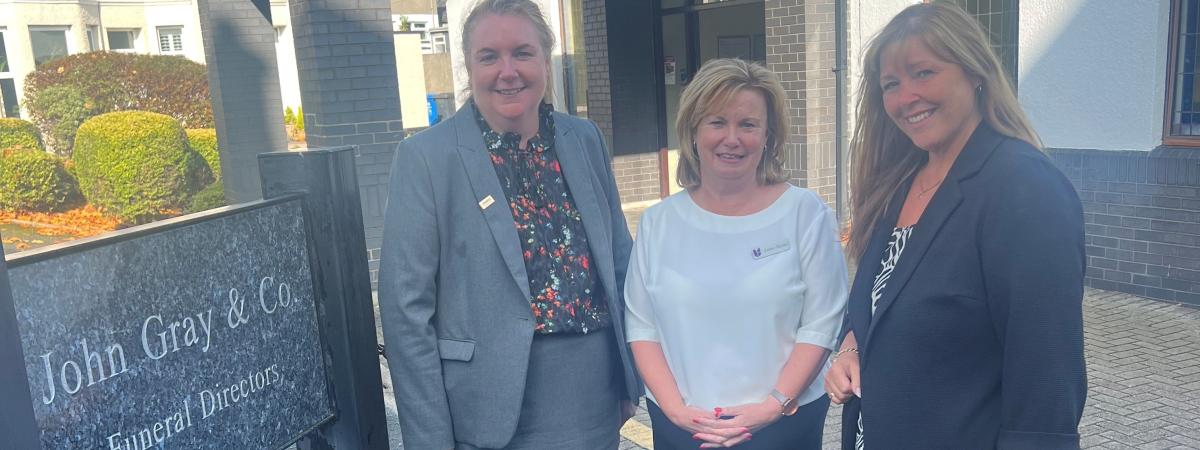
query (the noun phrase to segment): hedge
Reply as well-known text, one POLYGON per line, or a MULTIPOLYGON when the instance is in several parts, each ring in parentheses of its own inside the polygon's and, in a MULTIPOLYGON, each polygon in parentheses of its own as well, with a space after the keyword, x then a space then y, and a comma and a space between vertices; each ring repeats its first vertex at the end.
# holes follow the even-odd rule
POLYGON ((212 173, 215 180, 221 180, 221 170, 217 137, 215 129, 207 128, 205 129, 189 129, 185 130, 190 147, 203 157, 212 173))
POLYGON ((218 180, 198 192, 192 197, 191 202, 187 210, 190 213, 205 211, 206 210, 226 206, 226 202, 223 189, 223 183, 218 180))
POLYGON ((0 150, 12 149, 17 147, 35 150, 44 150, 36 126, 30 122, 24 120, 13 118, 0 118, 0 150))
POLYGON ((59 155, 70 156, 75 134, 78 128, 87 118, 92 116, 92 104, 77 87, 69 85, 55 85, 47 88, 40 92, 37 96, 27 100, 26 105, 31 112, 31 116, 41 125, 43 134, 47 137, 47 145, 59 155))
POLYGON ((188 146, 183 129, 179 122, 165 115, 140 111, 125 111, 104 114, 89 119, 80 127, 76 137, 74 156, 75 170, 82 193, 90 203, 128 223, 143 223, 180 212, 187 206, 190 196, 211 181, 211 175, 202 158, 188 146))
POLYGON ((0 152, 0 209, 21 211, 54 212, 66 210, 77 205, 81 199, 76 181, 65 168, 63 160, 42 150, 19 147, 12 147, 0 152))
POLYGON ((26 105, 36 125, 47 133, 57 125, 53 112, 43 107, 63 107, 58 102, 44 101, 40 96, 51 95, 46 90, 55 86, 70 86, 86 97, 88 117, 114 111, 135 110, 155 112, 173 117, 187 128, 214 128, 206 66, 179 56, 131 54, 110 52, 88 52, 63 57, 44 64, 25 78, 25 93, 26 105))

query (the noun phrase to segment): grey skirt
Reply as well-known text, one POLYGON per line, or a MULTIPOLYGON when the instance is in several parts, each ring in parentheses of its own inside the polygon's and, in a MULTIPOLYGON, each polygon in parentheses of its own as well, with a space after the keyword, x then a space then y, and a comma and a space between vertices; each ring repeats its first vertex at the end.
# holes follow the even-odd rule
MULTIPOLYGON (((502 450, 615 450, 619 444, 620 393, 623 385, 615 339, 610 328, 587 334, 535 335, 532 343, 524 398, 515 436, 502 450)), ((486 450, 458 442, 456 450, 486 450)))

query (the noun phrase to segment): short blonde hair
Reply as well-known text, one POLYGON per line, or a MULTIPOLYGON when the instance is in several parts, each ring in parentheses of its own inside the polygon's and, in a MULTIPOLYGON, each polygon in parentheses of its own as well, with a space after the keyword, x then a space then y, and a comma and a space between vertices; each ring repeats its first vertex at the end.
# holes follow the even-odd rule
POLYGON ((749 89, 759 92, 765 98, 767 113, 767 144, 762 158, 756 170, 756 180, 761 185, 769 185, 787 181, 787 173, 783 166, 783 156, 781 150, 788 139, 790 122, 785 103, 787 97, 776 74, 759 64, 738 59, 713 59, 704 64, 682 92, 675 125, 681 146, 677 177, 679 185, 687 189, 698 187, 702 183, 698 156, 695 146, 694 134, 703 119, 728 105, 740 91, 749 89))

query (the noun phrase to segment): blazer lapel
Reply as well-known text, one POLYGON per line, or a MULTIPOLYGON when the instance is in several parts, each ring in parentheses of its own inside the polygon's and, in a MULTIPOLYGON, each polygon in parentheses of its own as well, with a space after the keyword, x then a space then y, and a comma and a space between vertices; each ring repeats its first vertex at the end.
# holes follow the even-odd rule
POLYGON ((852 292, 855 298, 866 297, 865 301, 851 301, 852 317, 862 318, 863 322, 855 325, 867 333, 858 337, 860 351, 865 351, 869 337, 869 325, 874 322, 871 310, 871 297, 875 278, 879 270, 880 262, 884 251, 890 239, 893 227, 898 217, 899 205, 903 198, 908 182, 905 182, 889 202, 888 209, 875 227, 875 231, 862 255, 858 259, 858 266, 864 268, 871 268, 866 272, 859 272, 853 281, 852 292))
POLYGON ((487 224, 513 279, 527 300, 531 298, 528 278, 517 233, 509 203, 500 184, 488 151, 486 150, 481 131, 475 121, 474 106, 469 103, 453 116, 458 137, 458 144, 457 148, 475 198, 487 224))
POLYGON ((585 147, 579 137, 566 120, 556 120, 555 151, 576 209, 580 213, 584 229, 586 233, 592 262, 595 266, 606 289, 606 297, 611 306, 618 298, 615 289, 613 258, 606 220, 602 214, 601 203, 598 199, 592 179, 595 172, 591 167, 584 153, 585 147))
MULTIPOLYGON (((980 122, 948 173, 942 185, 934 195, 916 225, 896 266, 888 280, 871 320, 866 339, 870 340, 878 323, 882 320, 920 264, 924 256, 945 223, 963 200, 960 182, 977 173, 992 152, 1004 138, 989 127, 985 122, 980 122)), ((894 215, 889 213, 890 221, 878 225, 887 229, 893 228, 908 189, 904 188, 897 192, 898 197, 891 202, 895 205, 894 215)), ((911 186, 911 179, 905 183, 906 187, 911 186)))

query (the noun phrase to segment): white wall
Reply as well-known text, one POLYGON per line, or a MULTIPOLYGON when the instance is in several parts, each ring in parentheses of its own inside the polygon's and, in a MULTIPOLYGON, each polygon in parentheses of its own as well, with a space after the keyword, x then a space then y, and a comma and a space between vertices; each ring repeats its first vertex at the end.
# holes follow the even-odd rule
POLYGON ((397 67, 397 79, 403 124, 405 128, 417 128, 429 126, 428 116, 429 112, 426 96, 420 33, 415 32, 394 32, 394 48, 397 67))
POLYGON ((906 7, 915 3, 915 0, 859 0, 849 2, 847 9, 847 62, 848 74, 846 87, 847 103, 847 126, 845 132, 847 136, 851 136, 856 122, 857 104, 859 97, 859 87, 863 71, 863 54, 870 40, 898 13, 906 7))
POLYGON ((1070 0, 1023 0, 1020 5, 1019 65, 1018 96, 1047 147, 1116 150, 1149 150, 1161 144, 1167 59, 1169 0, 1108 1, 1070 0))
POLYGON ((271 5, 272 22, 274 27, 283 27, 283 32, 278 38, 275 45, 282 103, 281 107, 285 109, 290 107, 295 112, 300 112, 301 100, 292 24, 290 22, 290 12, 288 2, 279 0, 272 0, 271 5))

